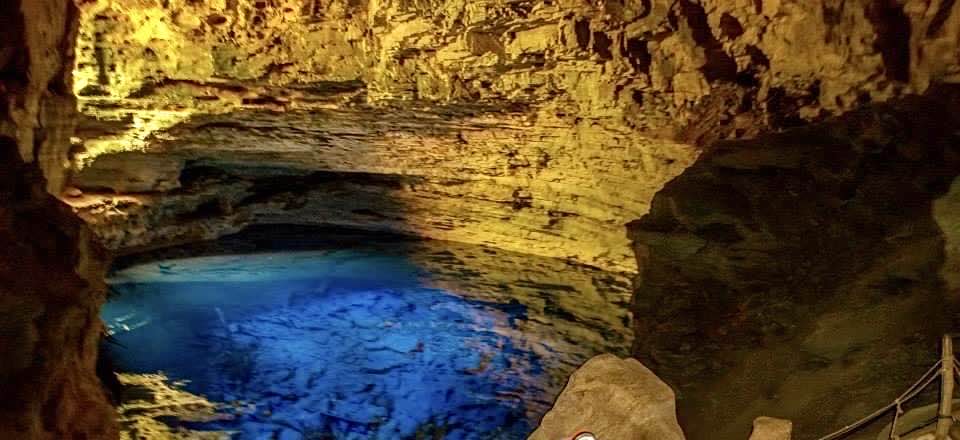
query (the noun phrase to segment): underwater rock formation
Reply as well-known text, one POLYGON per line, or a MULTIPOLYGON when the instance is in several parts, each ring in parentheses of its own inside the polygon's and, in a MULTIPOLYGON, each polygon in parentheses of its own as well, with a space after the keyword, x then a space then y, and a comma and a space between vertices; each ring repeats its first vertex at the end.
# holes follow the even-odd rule
POLYGON ((240 438, 266 438, 327 433, 336 438, 448 438, 452 439, 523 438, 532 431, 577 366, 599 353, 628 354, 631 340, 628 311, 630 287, 626 278, 553 259, 464 244, 364 235, 289 226, 257 228, 210 243, 182 246, 124 258, 109 279, 113 295, 103 314, 117 344, 109 344, 108 357, 123 371, 139 372, 161 370, 174 379, 189 379, 188 390, 226 404, 231 419, 203 426, 208 429, 238 430, 240 438))

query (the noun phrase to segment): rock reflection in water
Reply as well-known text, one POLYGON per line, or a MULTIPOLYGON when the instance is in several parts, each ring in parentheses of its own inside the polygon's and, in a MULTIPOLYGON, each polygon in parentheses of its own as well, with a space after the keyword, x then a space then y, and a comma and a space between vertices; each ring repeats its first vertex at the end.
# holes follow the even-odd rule
POLYGON ((505 439, 524 438, 536 425, 575 367, 601 351, 625 354, 630 341, 629 321, 625 306, 630 294, 625 278, 556 261, 445 243, 407 243, 398 247, 214 256, 150 262, 117 271, 111 279, 116 294, 103 313, 119 344, 111 346, 109 353, 121 370, 141 373, 163 371, 173 379, 189 379, 187 390, 227 404, 235 419, 206 423, 192 428, 238 431, 238 438, 420 438, 505 439))

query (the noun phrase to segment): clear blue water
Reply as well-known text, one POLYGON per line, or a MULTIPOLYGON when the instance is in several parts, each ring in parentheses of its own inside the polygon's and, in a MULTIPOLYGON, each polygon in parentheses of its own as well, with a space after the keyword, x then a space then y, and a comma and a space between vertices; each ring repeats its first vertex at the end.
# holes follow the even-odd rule
POLYGON ((346 251, 245 255, 161 261, 121 270, 110 279, 114 295, 102 312, 117 344, 109 344, 109 354, 120 371, 138 373, 164 372, 171 380, 187 380, 186 390, 220 403, 242 402, 244 410, 234 413, 232 419, 192 425, 193 429, 232 430, 241 439, 392 439, 415 438, 474 439, 524 439, 534 428, 574 368, 589 357, 610 348, 594 340, 604 338, 565 311, 553 323, 536 295, 513 299, 509 287, 498 295, 466 294, 436 280, 405 256, 346 251), (581 344, 571 335, 586 334, 581 344))

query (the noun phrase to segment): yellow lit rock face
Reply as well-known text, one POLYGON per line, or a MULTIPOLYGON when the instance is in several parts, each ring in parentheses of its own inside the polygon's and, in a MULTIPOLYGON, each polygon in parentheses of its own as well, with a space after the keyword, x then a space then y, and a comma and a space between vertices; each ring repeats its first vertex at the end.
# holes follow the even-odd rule
POLYGON ((284 83, 358 79, 370 63, 364 59, 362 13, 351 17, 348 11, 318 5, 312 7, 302 0, 257 0, 196 2, 187 0, 162 1, 158 0, 104 1, 100 0, 83 5, 82 23, 78 45, 78 61, 75 73, 75 89, 80 94, 105 94, 116 97, 126 97, 157 81, 170 79, 204 81, 216 78, 284 83))
POLYGON ((75 86, 86 115, 74 157, 75 185, 86 191, 139 192, 144 203, 125 208, 112 221, 94 214, 101 206, 83 213, 110 246, 119 249, 162 244, 172 232, 181 239, 209 237, 253 223, 275 222, 343 225, 488 245, 579 262, 617 271, 636 271, 623 225, 647 213, 653 194, 695 161, 702 148, 719 139, 748 137, 848 110, 861 104, 925 90, 930 82, 957 81, 958 63, 943 54, 956 50, 957 8, 881 7, 864 0, 831 8, 805 1, 546 1, 540 2, 364 0, 241 0, 202 2, 179 0, 99 0, 83 5, 75 86), (169 182, 170 173, 147 172, 152 159, 182 167, 192 182, 169 182), (97 162, 98 156, 131 150, 144 154, 97 162), (287 191, 265 182, 283 174, 287 191), (196 206, 223 206, 197 214, 196 206))
MULTIPOLYGON (((171 161, 199 161, 229 171, 230 177, 215 181, 224 188, 240 180, 251 182, 247 196, 262 192, 253 168, 269 165, 301 177, 288 179, 287 193, 297 193, 303 202, 294 207, 285 202, 251 204, 240 192, 211 193, 237 210, 247 210, 254 222, 335 224, 389 230, 440 239, 489 245, 517 251, 564 258, 619 271, 633 271, 633 261, 622 224, 641 215, 656 190, 695 158, 694 150, 679 144, 635 138, 601 126, 569 126, 555 116, 549 122, 529 123, 527 113, 491 113, 483 108, 440 106, 417 109, 363 107, 324 108, 291 102, 286 113, 248 107, 227 114, 198 116, 164 132, 169 138, 155 151, 104 156, 77 174, 74 183, 86 188, 108 188, 125 192, 169 189, 177 174, 157 173, 171 161), (318 172, 342 177, 318 180, 307 175, 318 172), (142 181, 153 176, 157 178, 153 183, 142 181)), ((128 234, 110 244, 117 248, 147 244, 143 236, 128 234)), ((211 190, 212 181, 201 186, 186 185, 189 193, 211 190)))
POLYGON ((121 398, 122 404, 117 408, 118 420, 122 426, 119 437, 120 440, 132 440, 146 438, 160 440, 228 440, 230 436, 229 432, 215 431, 196 431, 181 427, 172 428, 160 420, 172 418, 192 422, 204 422, 223 417, 217 404, 182 389, 182 384, 173 383, 162 374, 132 374, 122 373, 116 376, 123 389, 121 398))

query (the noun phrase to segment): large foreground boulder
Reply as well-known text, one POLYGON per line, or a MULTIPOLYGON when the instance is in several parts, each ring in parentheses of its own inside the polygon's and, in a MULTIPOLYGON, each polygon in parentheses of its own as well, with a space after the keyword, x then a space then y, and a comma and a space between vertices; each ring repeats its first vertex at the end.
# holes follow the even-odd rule
POLYGON ((572 438, 577 432, 590 431, 600 440, 683 440, 684 436, 676 417, 675 395, 672 389, 638 361, 632 358, 622 359, 610 354, 603 354, 591 359, 573 373, 554 406, 544 417, 541 424, 531 436, 529 440, 556 440, 572 438))

